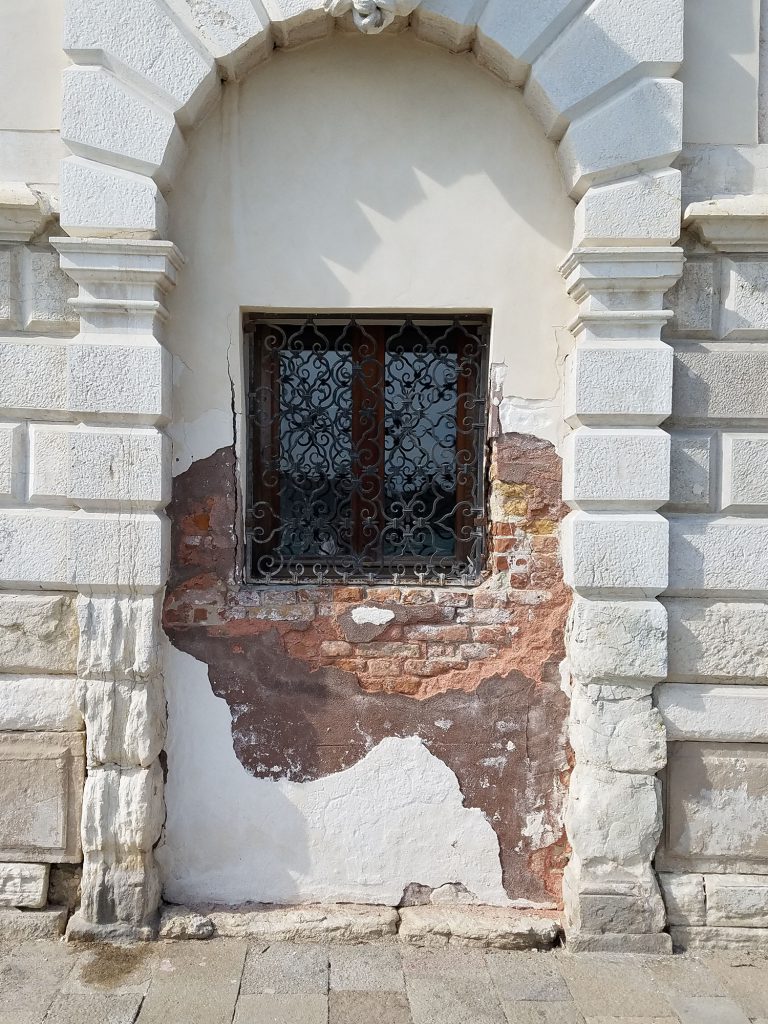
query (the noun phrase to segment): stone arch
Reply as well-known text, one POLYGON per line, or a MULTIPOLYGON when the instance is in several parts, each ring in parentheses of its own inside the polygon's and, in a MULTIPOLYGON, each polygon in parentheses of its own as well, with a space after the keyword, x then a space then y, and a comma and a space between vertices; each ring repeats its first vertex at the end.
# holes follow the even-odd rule
MULTIPOLYGON (((565 443, 564 497, 573 509, 563 528, 565 578, 575 592, 569 647, 573 691, 571 737, 576 756, 567 823, 573 851, 565 892, 569 938, 575 947, 662 950, 670 947, 652 861, 661 826, 658 773, 666 758, 662 723, 652 704, 653 685, 666 676, 666 613, 655 597, 667 587, 667 522, 655 511, 668 499, 669 437, 658 427, 671 410, 672 352, 659 338, 667 315, 662 298, 681 272, 679 173, 670 167, 681 146, 681 85, 672 78, 682 59, 682 0, 424 0, 387 30, 410 30, 422 39, 458 52, 472 51, 480 63, 519 89, 557 150, 566 191, 577 201, 573 249, 561 269, 580 311, 572 326, 577 345, 569 359, 565 417, 574 429, 565 443)), ((69 237, 56 240, 64 268, 80 287, 81 336, 68 347, 71 413, 84 409, 108 422, 153 427, 160 438, 156 491, 167 500, 171 461, 160 434, 169 417, 169 359, 162 345, 163 298, 182 269, 181 255, 166 237, 166 199, 185 151, 184 137, 216 102, 223 79, 245 75, 276 48, 302 45, 338 29, 355 31, 348 13, 336 23, 317 0, 131 0, 67 0, 64 47, 74 63, 65 73, 62 136, 73 154, 61 167, 61 224, 69 237)), ((69 571, 65 583, 80 590, 82 705, 86 719, 91 767, 85 793, 83 905, 69 926, 72 935, 151 934, 160 893, 152 850, 162 824, 162 776, 157 759, 163 728, 162 680, 155 655, 159 636, 158 599, 167 571, 167 523, 162 513, 127 509, 122 498, 104 494, 103 510, 137 542, 121 561, 69 571), (130 712, 152 742, 116 733, 130 712)), ((77 520, 79 543, 104 543, 88 516, 77 520)))

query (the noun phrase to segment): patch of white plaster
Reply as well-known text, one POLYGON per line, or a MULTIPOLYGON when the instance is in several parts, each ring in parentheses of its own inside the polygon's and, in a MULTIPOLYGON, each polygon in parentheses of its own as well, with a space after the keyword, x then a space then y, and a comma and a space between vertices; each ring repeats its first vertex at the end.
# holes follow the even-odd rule
POLYGON ((233 423, 231 410, 214 409, 207 410, 192 422, 179 421, 170 425, 167 429, 172 441, 173 461, 173 477, 177 476, 189 469, 193 462, 206 458, 221 448, 232 446, 233 440, 233 423))
POLYGON ((394 619, 395 615, 392 610, 372 607, 357 607, 352 609, 351 614, 353 621, 357 624, 369 624, 382 625, 388 623, 394 619))
POLYGON ((211 690, 205 664, 165 643, 165 681, 169 715, 168 741, 167 820, 158 855, 166 900, 182 903, 209 901, 232 904, 248 901, 275 903, 318 902, 355 902, 395 905, 414 878, 433 888, 449 883, 462 883, 485 904, 510 905, 502 885, 498 838, 480 809, 465 807, 456 776, 415 737, 384 739, 353 767, 307 784, 255 778, 244 769, 233 751, 230 710, 211 690))

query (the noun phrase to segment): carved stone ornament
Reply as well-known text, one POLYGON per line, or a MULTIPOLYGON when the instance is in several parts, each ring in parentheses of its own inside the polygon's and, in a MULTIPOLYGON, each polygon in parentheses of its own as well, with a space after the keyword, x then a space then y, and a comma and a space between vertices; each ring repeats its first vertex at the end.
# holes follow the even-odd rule
POLYGON ((323 7, 326 12, 334 17, 341 17, 351 11, 355 25, 362 32, 366 34, 376 34, 382 31, 392 23, 397 16, 409 16, 419 4, 420 0, 323 0, 323 7))

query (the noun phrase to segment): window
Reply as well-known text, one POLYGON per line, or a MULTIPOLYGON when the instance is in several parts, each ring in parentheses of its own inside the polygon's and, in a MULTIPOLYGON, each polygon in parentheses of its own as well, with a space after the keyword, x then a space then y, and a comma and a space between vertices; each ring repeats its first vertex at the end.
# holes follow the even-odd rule
POLYGON ((249 478, 246 522, 247 554, 246 576, 250 581, 466 583, 476 580, 482 568, 484 549, 484 456, 486 421, 488 318, 480 316, 421 317, 261 316, 246 313, 244 323, 248 362, 249 478))

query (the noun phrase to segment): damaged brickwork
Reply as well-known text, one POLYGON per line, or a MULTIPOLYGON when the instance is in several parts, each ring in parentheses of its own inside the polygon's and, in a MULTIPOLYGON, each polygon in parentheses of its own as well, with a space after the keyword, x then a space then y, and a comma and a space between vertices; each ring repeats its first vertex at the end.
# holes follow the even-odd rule
POLYGON ((569 599, 562 577, 556 529, 567 510, 560 501, 560 461, 551 445, 528 435, 506 434, 492 442, 489 497, 490 529, 488 570, 479 586, 464 588, 244 585, 240 581, 235 452, 224 448, 177 477, 170 507, 173 557, 164 615, 165 628, 174 646, 208 664, 212 690, 230 705, 235 755, 254 777, 308 781, 348 768, 386 736, 416 736, 456 774, 466 805, 482 809, 498 835, 505 888, 511 898, 559 905, 566 848, 561 816, 569 767, 565 736, 568 702, 560 687, 559 664, 564 656, 563 635, 569 599))

